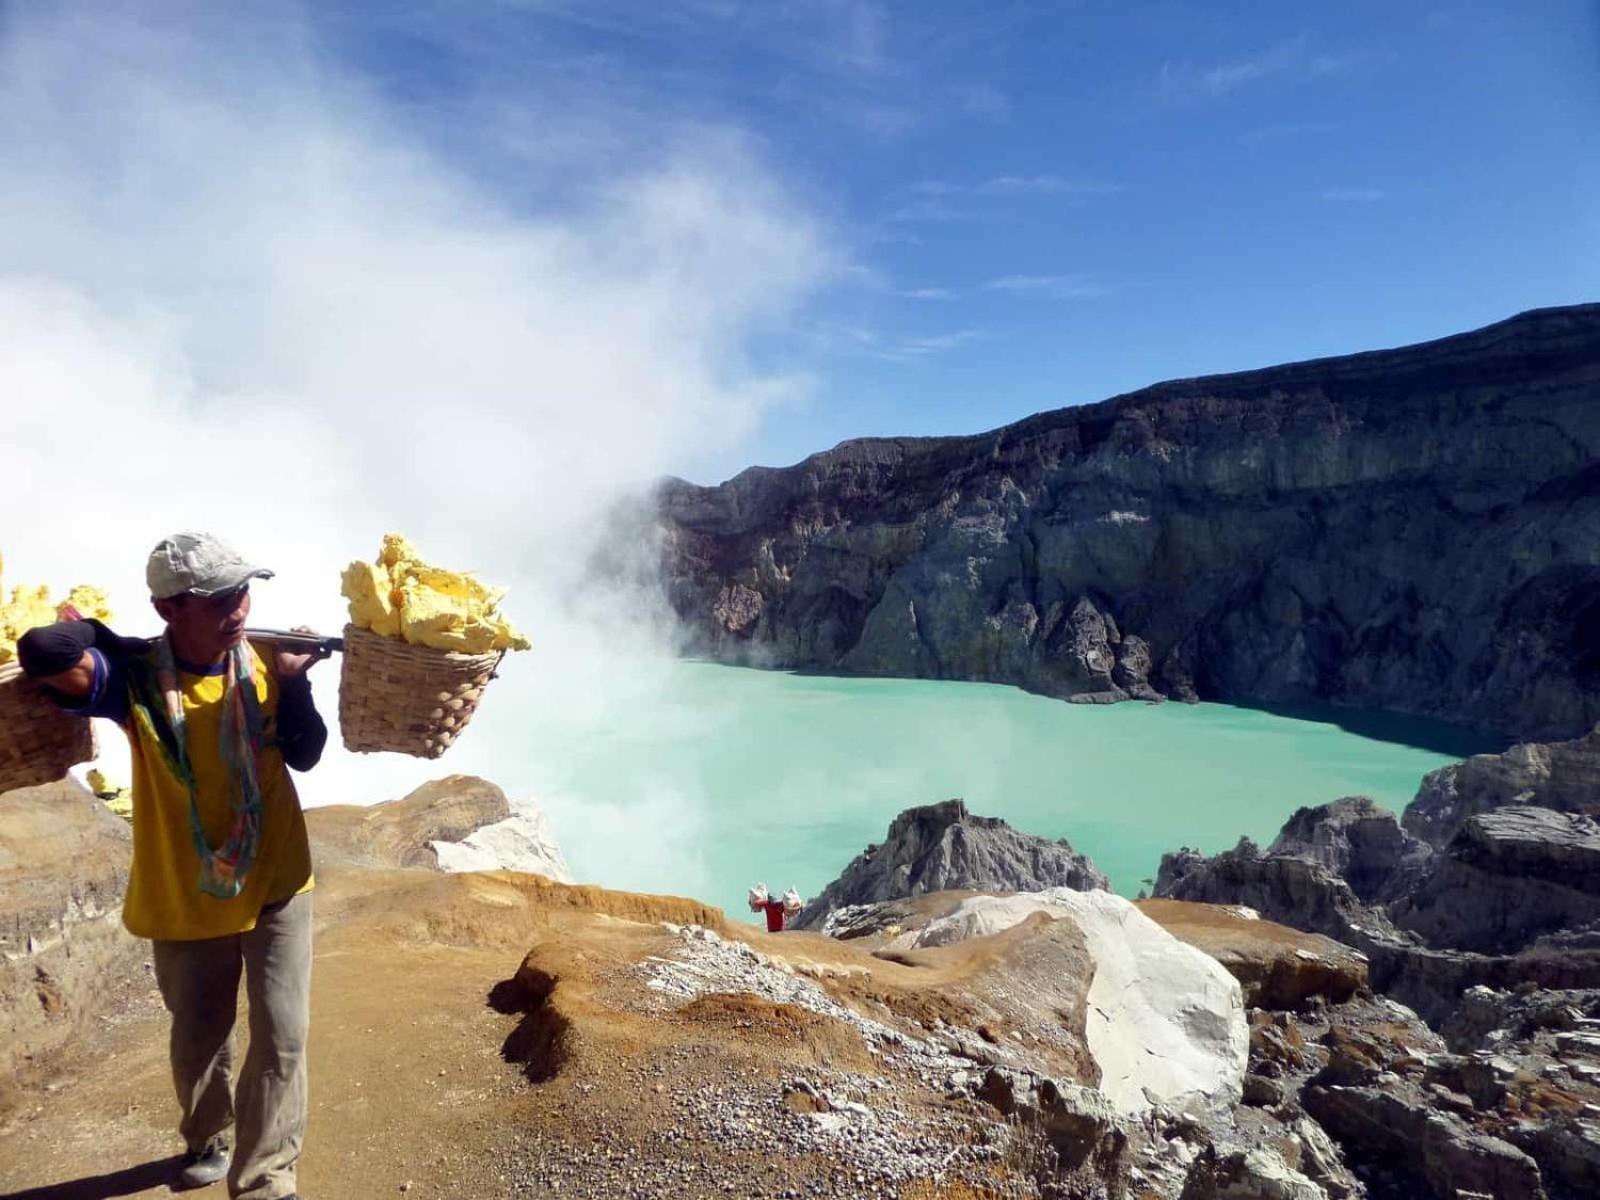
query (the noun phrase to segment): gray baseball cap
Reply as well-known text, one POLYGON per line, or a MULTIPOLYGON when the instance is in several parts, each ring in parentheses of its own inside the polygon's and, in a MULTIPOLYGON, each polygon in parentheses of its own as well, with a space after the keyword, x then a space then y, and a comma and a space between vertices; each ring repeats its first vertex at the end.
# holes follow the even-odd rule
POLYGON ((164 599, 187 593, 205 597, 232 590, 245 584, 253 578, 271 578, 274 574, 271 570, 250 564, 222 540, 208 533, 187 531, 174 534, 162 540, 150 554, 147 564, 147 582, 153 598, 164 599))

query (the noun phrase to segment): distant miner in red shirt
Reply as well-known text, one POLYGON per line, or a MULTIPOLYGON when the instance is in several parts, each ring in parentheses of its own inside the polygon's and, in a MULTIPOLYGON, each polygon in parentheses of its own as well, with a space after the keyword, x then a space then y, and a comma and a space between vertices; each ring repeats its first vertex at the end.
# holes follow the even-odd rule
POLYGON ((772 899, 765 884, 761 883, 750 889, 748 896, 750 911, 765 913, 768 932, 782 932, 787 918, 794 918, 804 905, 795 888, 790 888, 781 899, 772 899))

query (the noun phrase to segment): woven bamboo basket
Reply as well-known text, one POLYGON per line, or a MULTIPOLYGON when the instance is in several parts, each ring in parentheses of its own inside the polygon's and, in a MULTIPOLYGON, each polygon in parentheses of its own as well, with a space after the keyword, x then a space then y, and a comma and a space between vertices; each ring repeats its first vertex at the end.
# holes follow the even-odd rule
POLYGON ((63 777, 71 766, 95 758, 95 744, 91 721, 62 712, 51 700, 28 683, 16 663, 0 664, 0 792, 52 782, 63 777))
POLYGON ((471 655, 412 645, 349 625, 345 626, 339 709, 344 746, 356 752, 388 751, 435 759, 449 748, 469 722, 504 653, 471 655))

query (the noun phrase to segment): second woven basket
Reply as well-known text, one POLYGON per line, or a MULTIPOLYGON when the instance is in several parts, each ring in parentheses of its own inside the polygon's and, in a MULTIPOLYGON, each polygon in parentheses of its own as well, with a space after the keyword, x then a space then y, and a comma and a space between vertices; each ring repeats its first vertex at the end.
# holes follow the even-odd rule
POLYGON ((504 653, 469 655, 409 644, 348 625, 344 629, 344 652, 341 672, 339 712, 343 741, 348 750, 397 752, 430 759, 442 756, 469 722, 504 653))
POLYGON ((0 792, 47 783, 62 778, 71 766, 94 759, 96 752, 91 721, 63 712, 41 692, 27 683, 16 663, 0 664, 0 792))

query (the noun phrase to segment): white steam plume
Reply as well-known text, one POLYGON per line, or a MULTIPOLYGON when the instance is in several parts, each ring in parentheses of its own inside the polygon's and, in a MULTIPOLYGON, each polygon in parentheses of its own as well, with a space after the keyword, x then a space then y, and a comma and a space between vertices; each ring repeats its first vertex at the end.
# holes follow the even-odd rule
MULTIPOLYGON (((514 195, 554 197, 535 209, 434 156, 375 93, 307 48, 306 30, 288 26, 266 47, 237 38, 43 6, 14 6, 0 30, 0 413, 0 544, 12 581, 109 584, 123 631, 154 632, 142 584, 143 559, 156 538, 178 527, 213 528, 280 575, 257 587, 253 624, 341 626, 338 571, 351 558, 372 556, 384 530, 405 531, 431 559, 512 588, 507 607, 537 647, 509 664, 462 743, 442 762, 331 753, 301 784, 308 803, 379 801, 448 771, 475 772, 522 792, 532 776, 518 749, 524 723, 619 720, 656 685, 655 642, 616 597, 579 590, 604 509, 627 488, 737 444, 767 405, 799 385, 752 368, 743 348, 802 304, 833 270, 823 233, 735 131, 702 126, 628 130, 630 143, 656 148, 626 171, 603 171, 575 145, 529 158, 514 195)), ((312 675, 331 724, 336 680, 326 665, 312 675)), ((612 118, 599 102, 584 122, 602 130, 612 118)), ((462 134, 493 144, 495 129, 462 134)))

